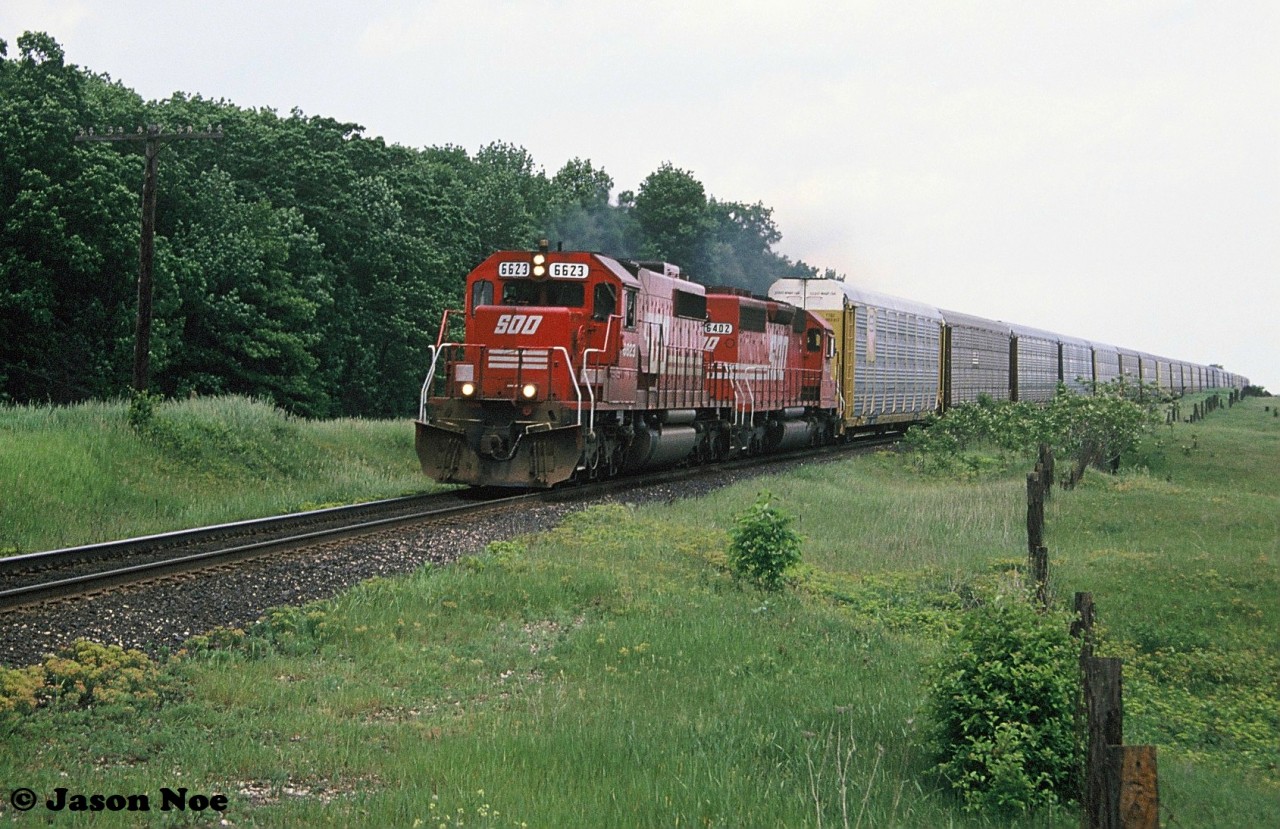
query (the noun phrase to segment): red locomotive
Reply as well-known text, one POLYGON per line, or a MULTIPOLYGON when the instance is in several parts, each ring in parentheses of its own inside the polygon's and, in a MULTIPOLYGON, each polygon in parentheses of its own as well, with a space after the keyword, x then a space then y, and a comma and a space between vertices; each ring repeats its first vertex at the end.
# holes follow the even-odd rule
POLYGON ((756 298, 731 289, 706 288, 681 277, 679 269, 666 263, 625 261, 587 252, 550 252, 544 244, 538 251, 504 251, 493 254, 469 274, 466 281, 465 334, 461 343, 443 343, 450 312, 446 315, 424 387, 414 443, 424 472, 444 482, 545 488, 570 479, 587 479, 687 462, 700 462, 831 441, 839 430, 839 399, 831 366, 835 350, 832 328, 822 317, 780 301, 756 298))

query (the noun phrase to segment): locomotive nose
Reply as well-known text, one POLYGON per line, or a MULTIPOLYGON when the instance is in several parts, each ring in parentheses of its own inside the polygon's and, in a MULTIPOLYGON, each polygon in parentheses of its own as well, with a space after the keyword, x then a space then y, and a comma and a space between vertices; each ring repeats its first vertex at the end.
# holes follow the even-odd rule
POLYGON ((481 454, 488 457, 495 458, 505 457, 504 439, 500 435, 493 433, 482 435, 478 448, 481 454))

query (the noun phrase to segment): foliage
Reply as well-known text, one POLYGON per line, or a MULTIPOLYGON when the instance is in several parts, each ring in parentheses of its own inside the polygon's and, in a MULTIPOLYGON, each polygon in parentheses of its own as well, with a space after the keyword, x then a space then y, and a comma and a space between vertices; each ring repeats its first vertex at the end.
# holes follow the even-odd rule
POLYGON ((127 650, 117 645, 104 645, 85 639, 79 639, 46 658, 43 663, 14 669, 0 667, 0 716, 10 713, 27 714, 46 704, 84 708, 98 704, 153 702, 159 700, 166 688, 160 669, 146 654, 134 649, 127 650))
POLYGON ((1045 410, 1045 438, 1060 455, 1071 458, 1075 462, 1077 477, 1090 465, 1117 471, 1123 454, 1131 450, 1143 435, 1161 422, 1156 409, 1164 399, 1154 387, 1128 384, 1121 380, 1099 386, 1093 395, 1074 395, 1061 389, 1052 402, 1045 410))
POLYGON ((40 705, 40 692, 44 685, 45 673, 42 665, 33 665, 22 668, 6 668, 0 665, 0 717, 11 712, 19 714, 28 714, 40 705))
MULTIPOLYGON (((773 498, 804 518, 803 589, 779 595, 734 589, 719 573, 735 518, 760 490, 757 481, 740 481, 697 498, 587 508, 549 532, 489 545, 479 566, 432 567, 404 577, 367 582, 322 605, 323 619, 276 620, 285 647, 229 630, 194 639, 173 669, 189 689, 179 706, 121 716, 113 708, 46 710, 0 723, 0 776, 42 791, 107 774, 119 791, 144 791, 177 768, 183 781, 223 781, 234 770, 233 816, 240 825, 436 825, 435 816, 476 826, 487 803, 494 825, 573 826, 1076 826, 1079 816, 1067 806, 1017 817, 963 812, 963 801, 938 783, 926 750, 922 668, 970 609, 1019 588, 1022 472, 962 485, 912 474, 884 455, 799 467, 770 481, 773 498)), ((1278 812, 1278 621, 1274 477, 1280 434, 1263 402, 1250 400, 1196 427, 1201 450, 1170 457, 1172 480, 1152 475, 1097 476, 1052 506, 1057 593, 1090 589, 1099 600, 1099 649, 1124 659, 1126 742, 1159 744, 1162 814, 1182 826, 1267 826, 1278 812)), ((0 408, 0 436, 17 428, 27 445, 73 413, 108 419, 129 442, 139 444, 119 403, 113 409, 49 407, 0 408)), ((1028 793, 1021 760, 1034 756, 1023 728, 1006 725, 981 750, 1016 801, 1028 793)), ((131 826, 132 815, 101 813, 93 819, 103 826, 131 826)), ((362 426, 348 421, 330 436, 362 426)))
POLYGON ((763 492, 752 506, 737 518, 729 549, 729 562, 734 574, 765 590, 774 591, 781 589, 785 571, 800 560, 801 538, 791 527, 795 518, 773 504, 771 493, 763 492))
POLYGON ((135 432, 143 433, 152 425, 154 417, 156 404, 160 401, 159 397, 146 391, 135 391, 130 399, 127 418, 130 426, 135 432))
POLYGON ((1017 813, 1071 801, 1073 794, 1076 746, 1073 721, 1076 674, 1074 652, 1062 618, 1040 615, 1021 601, 998 601, 970 610, 938 665, 930 691, 938 769, 954 789, 963 796, 967 811, 1017 813))
POLYGON ((1089 464, 1115 471, 1122 456, 1134 448, 1142 437, 1160 422, 1156 409, 1161 398, 1150 388, 1117 381, 1099 386, 1093 395, 1075 394, 1060 384, 1056 396, 1044 407, 1025 402, 995 401, 984 395, 975 403, 960 405, 909 430, 904 441, 918 467, 931 471, 974 474, 987 468, 1008 466, 999 460, 987 464, 982 449, 994 450, 1003 461, 1022 460, 1035 453, 1039 444, 1049 444, 1057 457, 1069 459, 1076 466, 1077 478, 1089 464))
POLYGON ((1184 648, 1167 647, 1150 654, 1125 642, 1108 642, 1107 652, 1123 657, 1126 694, 1126 717, 1148 722, 1143 739, 1211 763, 1216 755, 1228 755, 1234 763, 1247 768, 1277 770, 1280 766, 1280 747, 1275 736, 1280 727, 1280 656, 1256 645, 1228 649, 1214 643, 1184 648))
POLYGON ((525 149, 498 141, 470 153, 453 145, 411 149, 365 135, 362 126, 294 110, 285 115, 179 93, 150 103, 119 83, 71 64, 48 34, 27 33, 18 39, 14 57, 0 53, 0 282, 0 401, 65 403, 123 394, 130 375, 137 269, 139 144, 72 141, 78 127, 221 125, 223 140, 184 142, 162 150, 156 222, 152 349, 153 389, 168 397, 231 392, 270 399, 296 415, 403 416, 414 411, 427 354, 444 308, 458 304, 466 271, 496 249, 528 249, 541 239, 625 257, 665 257, 712 283, 734 284, 761 292, 778 276, 814 272, 772 251, 780 237, 768 207, 713 200, 692 174, 667 164, 611 205, 612 177, 588 160, 574 158, 549 178, 525 149))
POLYGON ((281 607, 271 609, 247 631, 247 640, 251 645, 254 639, 269 643, 282 652, 296 654, 315 653, 323 642, 328 625, 326 609, 322 603, 313 603, 303 607, 281 607))
POLYGON ((634 214, 649 241, 643 253, 647 258, 661 258, 693 268, 698 245, 709 227, 705 189, 688 171, 676 168, 668 162, 664 164, 641 183, 635 202, 634 214))
POLYGON ((154 686, 159 678, 159 669, 147 655, 136 649, 126 650, 117 645, 104 645, 84 639, 78 640, 44 661, 45 685, 51 691, 56 702, 84 707, 97 703, 112 703, 132 700, 145 701, 159 698, 154 686))
POLYGON ((194 397, 164 401, 151 394, 135 401, 90 402, 67 406, 0 406, 0 550, 29 551, 84 544, 379 498, 388 498, 437 488, 423 478, 412 449, 412 432, 402 420, 341 419, 318 421, 295 417, 265 401, 236 397, 194 397))

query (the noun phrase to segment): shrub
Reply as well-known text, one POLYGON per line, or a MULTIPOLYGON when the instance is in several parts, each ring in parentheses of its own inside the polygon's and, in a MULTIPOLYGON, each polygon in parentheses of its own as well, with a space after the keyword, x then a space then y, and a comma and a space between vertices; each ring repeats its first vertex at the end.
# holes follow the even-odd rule
POLYGON ((1116 470, 1121 455, 1134 449, 1141 437, 1160 422, 1155 411, 1162 395, 1152 386, 1116 381, 1098 386, 1093 395, 1074 394, 1060 383, 1056 396, 1043 407, 1023 402, 993 401, 987 397, 950 409, 940 417, 929 417, 922 426, 911 427, 904 440, 916 466, 926 471, 972 476, 1000 463, 975 451, 975 447, 990 447, 1004 456, 1011 455, 1031 458, 1040 444, 1049 444, 1058 456, 1071 459, 1077 481, 1089 465, 1116 470))
POLYGON ((104 645, 78 638, 73 644, 46 658, 43 667, 45 685, 56 701, 76 706, 85 707, 97 703, 155 700, 159 697, 156 688, 159 678, 159 670, 149 657, 135 649, 126 650, 116 645, 104 645))
POLYGON ((163 398, 145 391, 135 391, 130 401, 128 412, 128 422, 133 430, 141 434, 150 428, 154 420, 155 406, 163 398))
POLYGON ((746 579, 762 589, 774 591, 781 588, 784 571, 800 560, 801 537, 790 527, 795 518, 773 505, 771 493, 763 492, 754 505, 736 519, 736 526, 732 532, 729 559, 730 566, 737 577, 746 579))
POLYGON ((997 601, 969 611, 936 669, 930 692, 938 770, 964 799, 966 811, 993 811, 1009 815, 1073 800, 1077 752, 1074 728, 1074 703, 1077 680, 1075 652, 1063 621, 1054 617, 1040 615, 1025 603, 997 601))
POLYGON ((0 716, 12 712, 19 714, 31 713, 39 704, 39 693, 44 684, 44 668, 38 664, 24 668, 11 669, 0 667, 0 716))

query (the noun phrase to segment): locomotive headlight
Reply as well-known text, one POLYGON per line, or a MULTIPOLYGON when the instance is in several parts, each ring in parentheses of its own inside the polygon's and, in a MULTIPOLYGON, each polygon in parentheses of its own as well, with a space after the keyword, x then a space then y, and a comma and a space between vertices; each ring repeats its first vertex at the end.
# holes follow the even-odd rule
POLYGON ((546 261, 546 257, 543 253, 539 253, 534 255, 533 260, 533 265, 544 265, 546 261))
POLYGON ((466 382, 461 385, 460 390, 464 397, 470 397, 474 395, 476 388, 474 384, 470 382, 466 382))
POLYGON ((522 396, 526 399, 532 399, 537 393, 537 387, 533 384, 526 384, 522 387, 521 392, 522 396))
POLYGON ((546 257, 544 253, 539 252, 533 256, 533 261, 532 276, 535 278, 541 278, 545 276, 547 272, 546 265, 546 257))

